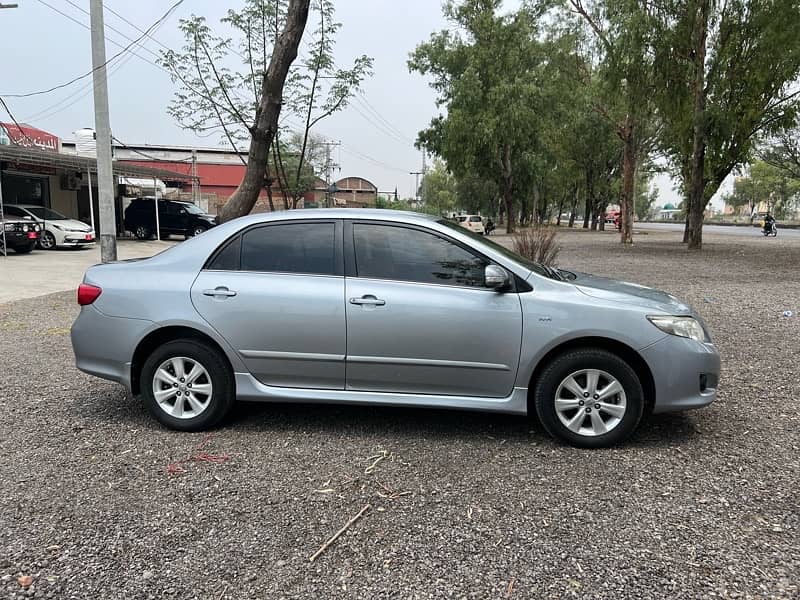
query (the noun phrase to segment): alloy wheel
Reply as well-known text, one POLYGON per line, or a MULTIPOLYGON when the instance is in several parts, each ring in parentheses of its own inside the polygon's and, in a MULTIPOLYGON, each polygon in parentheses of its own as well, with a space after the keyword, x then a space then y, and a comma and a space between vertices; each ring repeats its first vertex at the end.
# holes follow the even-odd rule
POLYGON ((602 435, 612 430, 620 424, 625 415, 627 404, 625 390, 619 381, 607 372, 596 369, 583 369, 572 373, 565 378, 558 387, 554 399, 556 413, 561 423, 571 431, 579 435, 592 437, 602 435))
POLYGON ((178 419, 190 419, 198 416, 204 412, 211 403, 213 391, 212 381, 207 370, 201 363, 194 359, 181 356, 166 359, 155 371, 152 383, 154 396, 157 406, 167 414, 178 419))
POLYGON ((53 249, 56 245, 56 241, 54 235, 48 231, 44 231, 41 236, 39 240, 39 244, 40 248, 44 250, 48 250, 53 249))

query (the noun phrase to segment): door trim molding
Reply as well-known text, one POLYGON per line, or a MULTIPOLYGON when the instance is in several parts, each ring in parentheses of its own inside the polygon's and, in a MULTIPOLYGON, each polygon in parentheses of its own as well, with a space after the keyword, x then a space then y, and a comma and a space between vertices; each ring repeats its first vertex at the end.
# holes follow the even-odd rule
POLYGON ((415 358, 391 357, 348 356, 346 361, 350 363, 375 364, 389 364, 409 366, 426 366, 450 368, 465 368, 489 370, 504 371, 511 371, 511 367, 503 364, 465 361, 444 360, 415 358))
POLYGON ((315 353, 290 352, 277 351, 241 350, 240 353, 243 357, 250 358, 258 358, 305 361, 319 361, 342 362, 346 359, 344 355, 315 353))

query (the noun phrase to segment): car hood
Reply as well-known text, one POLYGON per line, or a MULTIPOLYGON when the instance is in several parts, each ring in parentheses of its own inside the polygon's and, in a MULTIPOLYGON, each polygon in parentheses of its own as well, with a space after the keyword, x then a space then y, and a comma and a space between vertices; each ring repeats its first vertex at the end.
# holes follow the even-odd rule
POLYGON ((72 219, 68 219, 66 220, 52 221, 65 229, 76 230, 86 232, 91 232, 93 228, 89 225, 80 221, 72 219))
POLYGON ((692 307, 673 296, 663 291, 634 283, 621 281, 582 273, 575 273, 576 278, 570 282, 582 293, 590 297, 622 303, 633 304, 668 314, 679 314, 695 315, 692 307))

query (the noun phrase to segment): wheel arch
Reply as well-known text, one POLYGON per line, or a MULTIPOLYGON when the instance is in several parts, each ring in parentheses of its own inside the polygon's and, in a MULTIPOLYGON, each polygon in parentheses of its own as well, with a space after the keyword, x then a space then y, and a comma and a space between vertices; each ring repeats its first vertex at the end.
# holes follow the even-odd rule
POLYGON ((623 359, 633 368, 640 380, 645 396, 645 414, 649 414, 655 405, 656 395, 655 381, 651 370, 648 364, 636 350, 624 343, 610 338, 595 336, 587 336, 573 339, 563 342, 554 347, 541 357, 533 371, 528 386, 528 414, 537 414, 533 406, 535 385, 539 376, 546 366, 558 356, 572 350, 590 348, 598 348, 612 353, 623 359))
POLYGON ((140 393, 140 385, 141 371, 144 363, 151 352, 164 343, 180 339, 188 339, 202 342, 218 352, 233 374, 234 369, 226 352, 212 337, 201 331, 188 326, 168 325, 150 332, 137 344, 131 363, 131 389, 134 394, 140 393))

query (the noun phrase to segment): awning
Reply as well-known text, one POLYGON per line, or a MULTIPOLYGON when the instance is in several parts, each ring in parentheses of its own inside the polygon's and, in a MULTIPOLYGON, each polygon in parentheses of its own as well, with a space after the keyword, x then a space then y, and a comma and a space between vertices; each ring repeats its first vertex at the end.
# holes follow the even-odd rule
MULTIPOLYGON (((36 166, 78 172, 90 171, 95 174, 97 173, 97 162, 96 158, 53 152, 34 148, 9 145, 0 145, 0 161, 11 163, 11 167, 22 166, 36 166)), ((194 178, 188 174, 162 169, 129 164, 121 161, 113 160, 112 165, 114 176, 145 178, 151 179, 156 178, 166 182, 171 181, 190 182, 194 178)))

